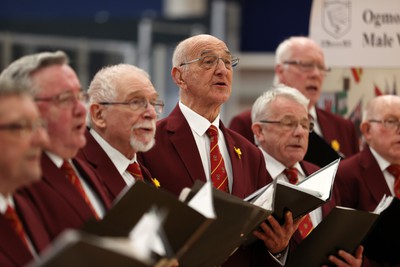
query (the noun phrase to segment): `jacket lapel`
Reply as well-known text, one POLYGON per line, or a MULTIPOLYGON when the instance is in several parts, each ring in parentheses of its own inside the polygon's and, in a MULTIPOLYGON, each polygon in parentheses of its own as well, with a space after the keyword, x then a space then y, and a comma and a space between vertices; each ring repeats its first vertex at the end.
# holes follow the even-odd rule
POLYGON ((189 173, 193 183, 197 180, 206 181, 206 178, 199 153, 197 149, 193 151, 197 146, 193 137, 190 127, 179 108, 178 104, 174 109, 169 116, 170 119, 166 128, 170 135, 170 140, 172 144, 175 148, 178 153, 181 160, 189 173))

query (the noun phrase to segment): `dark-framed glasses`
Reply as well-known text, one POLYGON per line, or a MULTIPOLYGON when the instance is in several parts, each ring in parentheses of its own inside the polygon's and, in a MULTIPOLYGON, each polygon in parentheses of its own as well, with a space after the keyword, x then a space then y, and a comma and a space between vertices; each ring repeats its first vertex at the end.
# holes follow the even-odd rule
POLYGON ((392 118, 388 118, 390 119, 381 120, 377 120, 373 119, 367 121, 369 122, 372 123, 378 123, 383 124, 384 127, 389 130, 394 131, 398 131, 400 127, 400 121, 398 119, 392 118))
POLYGON ((320 64, 310 61, 292 60, 287 60, 289 61, 284 61, 283 64, 293 65, 299 68, 302 72, 306 72, 307 73, 311 72, 316 68, 318 69, 320 73, 324 75, 331 70, 330 69, 324 65, 320 64))
POLYGON ((185 62, 181 63, 180 66, 187 65, 195 62, 199 62, 200 66, 205 69, 210 69, 216 66, 220 59, 222 61, 227 69, 231 69, 236 66, 237 66, 239 62, 239 58, 237 57, 230 56, 224 57, 219 57, 215 55, 210 55, 198 58, 185 62))
POLYGON ((124 102, 98 102, 98 104, 103 105, 125 105, 127 106, 134 111, 141 109, 146 110, 149 104, 153 106, 157 114, 158 115, 162 113, 164 106, 164 102, 161 100, 148 100, 144 98, 135 98, 131 100, 124 102))
POLYGON ((17 135, 21 137, 25 136, 29 136, 39 129, 47 129, 47 122, 41 119, 39 119, 34 121, 29 120, 25 120, 4 124, 0 124, 0 131, 8 131, 17 135))
POLYGON ((274 121, 270 120, 261 120, 258 122, 263 123, 278 124, 279 126, 288 131, 292 131, 296 129, 297 129, 298 125, 300 125, 302 129, 303 129, 309 132, 312 132, 314 127, 314 123, 311 121, 307 119, 302 120, 298 120, 291 118, 286 117, 282 119, 274 121))
POLYGON ((71 107, 75 102, 80 101, 84 103, 87 103, 89 98, 87 93, 82 91, 76 92, 69 91, 65 91, 65 92, 59 94, 51 97, 35 97, 34 100, 38 102, 44 101, 45 102, 51 102, 58 106, 65 107, 71 107))

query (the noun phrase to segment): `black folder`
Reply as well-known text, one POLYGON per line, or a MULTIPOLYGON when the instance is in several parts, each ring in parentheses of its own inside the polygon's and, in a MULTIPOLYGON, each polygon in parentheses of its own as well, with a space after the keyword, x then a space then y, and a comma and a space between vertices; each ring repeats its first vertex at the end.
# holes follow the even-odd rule
POLYGON ((331 199, 334 180, 340 160, 340 158, 338 158, 307 177, 307 178, 297 185, 293 185, 287 182, 275 180, 263 190, 259 190, 245 200, 247 200, 253 203, 258 198, 268 190, 273 190, 271 192, 273 216, 282 224, 284 223, 284 215, 286 211, 290 210, 294 219, 296 219, 307 214, 327 202, 331 199), (321 185, 321 191, 315 191, 321 185))
MULTIPOLYGON (((193 246, 192 251, 188 251, 183 256, 179 258, 179 262, 180 266, 189 266, 193 267, 208 266, 219 266, 234 252, 236 248, 246 242, 248 238, 252 236, 252 231, 271 214, 271 212, 247 202, 237 197, 213 188, 213 198, 215 210, 217 218, 215 222, 208 227, 205 232, 193 246), (197 252, 202 250, 202 254, 197 252)), ((188 201, 203 185, 203 182, 197 180, 192 188, 191 192, 188 197, 188 201)))
POLYGON ((137 182, 124 194, 121 197, 107 213, 101 221, 90 220, 82 229, 89 233, 101 236, 128 236, 130 232, 145 212, 147 212, 151 207, 156 206, 166 210, 167 214, 163 227, 165 235, 165 243, 169 245, 169 252, 167 256, 171 256, 183 254, 188 250, 190 250, 192 245, 214 221, 214 219, 207 218, 198 212, 179 200, 173 195, 163 190, 141 182, 137 182))
POLYGON ((328 261, 328 255, 337 255, 337 250, 342 249, 352 254, 361 243, 365 247, 364 255, 369 258, 382 263, 388 264, 392 266, 400 263, 400 258, 398 255, 400 248, 398 241, 400 234, 398 227, 400 223, 400 199, 393 198, 391 205, 379 214, 342 207, 336 207, 328 215, 297 247, 290 257, 287 266, 292 267, 299 266, 318 267, 324 264, 331 266, 333 265, 328 261))

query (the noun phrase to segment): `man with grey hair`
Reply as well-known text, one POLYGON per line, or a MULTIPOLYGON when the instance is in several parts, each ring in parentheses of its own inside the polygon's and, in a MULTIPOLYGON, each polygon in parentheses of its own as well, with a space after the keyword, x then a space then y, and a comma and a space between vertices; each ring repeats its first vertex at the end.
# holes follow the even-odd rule
MULTIPOLYGON (((140 154, 140 159, 153 175, 159 179, 163 188, 177 195, 186 187, 192 187, 196 180, 211 181, 216 188, 241 198, 243 198, 272 181, 268 180, 264 161, 261 152, 240 135, 226 128, 220 120, 220 107, 230 98, 232 86, 233 67, 238 64, 239 59, 233 56, 224 42, 216 37, 205 34, 200 34, 186 39, 179 43, 174 52, 172 61, 173 65, 171 75, 174 81, 179 88, 180 99, 173 111, 166 118, 159 121, 157 125, 156 140, 157 145, 145 153, 140 154), (167 160, 153 160, 158 158, 167 160)), ((281 226, 271 215, 268 219, 269 225, 263 222, 260 226, 262 230, 256 232, 260 240, 250 247, 238 249, 222 266, 263 266, 255 262, 270 259, 270 255, 280 252, 286 248, 291 236, 297 228, 297 224, 293 222, 290 211, 285 216, 285 224, 281 226), (260 254, 253 254, 255 248, 260 248, 260 254)))
MULTIPOLYGON (((264 156, 268 173, 272 179, 284 180, 296 185, 303 180, 309 175, 318 170, 318 166, 303 160, 308 144, 308 135, 313 129, 313 123, 309 117, 308 112, 308 106, 309 100, 297 90, 290 87, 282 86, 267 91, 258 98, 253 105, 252 110, 252 130, 259 144, 259 147, 264 156)), ((323 217, 327 215, 336 204, 334 198, 328 203, 304 216, 303 220, 300 224, 298 229, 292 238, 292 250, 321 222, 323 217)), ((362 260, 362 247, 357 249, 356 258, 344 251, 339 251, 339 255, 343 260, 336 256, 332 256, 328 259, 337 266, 361 266, 362 260)))
POLYGON ((68 64, 68 57, 63 51, 45 52, 24 56, 9 65, 0 75, 0 80, 9 79, 18 82, 31 89, 34 95, 34 99, 39 109, 42 119, 46 122, 50 141, 46 146, 41 158, 41 166, 43 171, 42 180, 22 190, 20 194, 36 206, 52 238, 54 238, 66 228, 79 228, 86 221, 91 218, 101 218, 105 212, 111 205, 109 198, 95 174, 85 162, 75 158, 79 149, 85 145, 86 141, 84 134, 86 127, 85 93, 81 91, 81 86, 76 74, 68 64))
POLYGON ((136 161, 136 153, 148 151, 154 144, 157 117, 162 111, 164 105, 151 82, 148 74, 143 70, 132 65, 120 64, 102 68, 94 77, 89 87, 88 93, 90 98, 89 115, 89 121, 91 129, 86 131, 87 145, 79 152, 78 157, 86 161, 93 167, 100 178, 112 199, 116 198, 124 187, 131 186, 137 179, 157 185, 157 180, 153 179, 147 169, 136 161))
MULTIPOLYGON (((359 140, 352 122, 332 113, 319 108, 316 106, 321 94, 323 81, 326 75, 329 70, 326 65, 323 52, 319 45, 310 38, 299 36, 295 36, 285 40, 277 47, 275 57, 275 84, 281 83, 294 88, 298 90, 310 100, 308 107, 308 111, 314 122, 314 133, 310 135, 311 146, 314 148, 314 140, 320 140, 321 136, 325 142, 343 157, 349 157, 359 151, 359 140), (313 135, 318 133, 318 137, 313 135)), ((254 143, 254 136, 251 130, 251 122, 250 111, 246 111, 234 117, 231 121, 230 128, 241 134, 254 143)), ((320 158, 324 156, 320 148, 320 158)), ((320 161, 315 160, 318 165, 321 165, 320 161)))
POLYGON ((40 117, 39 112, 28 90, 22 86, 7 80, 0 80, 0 145, 1 149, 0 158, 0 237, 0 266, 24 266, 35 258, 50 244, 50 238, 35 206, 17 194, 18 189, 40 180, 41 173, 40 162, 40 156, 44 147, 49 140, 44 124, 40 117))

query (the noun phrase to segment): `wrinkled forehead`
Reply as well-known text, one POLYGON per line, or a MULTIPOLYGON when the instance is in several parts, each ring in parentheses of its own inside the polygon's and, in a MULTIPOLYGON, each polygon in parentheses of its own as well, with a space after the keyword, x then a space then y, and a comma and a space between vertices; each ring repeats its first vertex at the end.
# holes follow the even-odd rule
POLYGON ((209 54, 216 54, 220 56, 229 55, 231 54, 229 50, 224 42, 216 38, 197 38, 199 39, 195 39, 191 42, 189 44, 188 50, 189 56, 203 56, 209 54))

